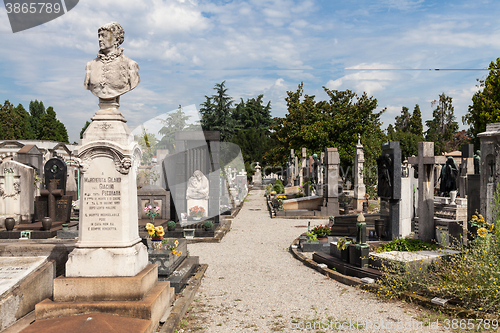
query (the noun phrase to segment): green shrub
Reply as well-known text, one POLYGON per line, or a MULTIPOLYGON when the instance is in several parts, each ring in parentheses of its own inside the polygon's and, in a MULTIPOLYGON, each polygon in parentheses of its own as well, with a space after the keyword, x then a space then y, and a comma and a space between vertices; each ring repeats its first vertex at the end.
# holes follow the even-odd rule
POLYGON ((173 221, 171 220, 167 222, 167 228, 174 228, 176 227, 176 223, 173 221))
POLYGON ((274 183, 273 188, 274 192, 275 190, 277 194, 283 194, 284 192, 284 187, 282 183, 278 178, 274 183))
POLYGON ((212 228, 213 226, 213 222, 210 220, 206 220, 204 223, 204 227, 208 229, 212 228))
POLYGON ((383 243, 377 248, 376 252, 378 253, 382 252, 395 251, 404 251, 413 252, 423 250, 434 250, 438 248, 438 245, 428 243, 417 239, 409 239, 401 238, 397 239, 387 242, 388 243, 383 243))

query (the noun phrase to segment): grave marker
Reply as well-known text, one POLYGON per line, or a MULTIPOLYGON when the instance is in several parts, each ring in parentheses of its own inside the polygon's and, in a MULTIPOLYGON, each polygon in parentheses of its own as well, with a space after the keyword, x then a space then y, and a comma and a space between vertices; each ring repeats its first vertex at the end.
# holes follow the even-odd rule
POLYGON ((435 235, 434 212, 434 165, 435 161, 434 154, 434 142, 419 142, 418 167, 418 184, 419 189, 418 220, 418 239, 429 242, 434 239, 435 235))

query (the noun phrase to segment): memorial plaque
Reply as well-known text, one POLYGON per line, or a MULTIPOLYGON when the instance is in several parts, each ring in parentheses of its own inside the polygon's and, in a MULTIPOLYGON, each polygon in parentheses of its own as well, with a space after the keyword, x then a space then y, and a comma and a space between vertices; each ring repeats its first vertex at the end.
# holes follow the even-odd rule
POLYGON ((44 257, 0 257, 0 299, 4 297, 8 293, 15 288, 18 283, 41 266, 47 261, 47 257, 43 256, 44 257))
POLYGON ((131 200, 136 200, 136 195, 132 198, 134 191, 122 191, 122 189, 131 189, 128 185, 131 175, 129 174, 125 175, 117 171, 114 162, 111 158, 103 157, 99 157, 94 159, 90 165, 89 169, 85 174, 82 180, 82 205, 80 215, 80 247, 113 247, 130 246, 140 241, 137 232, 137 216, 136 212, 132 217, 127 203, 131 200), (135 224, 135 235, 133 231, 135 224))
POLYGON ((44 167, 45 187, 48 188, 48 184, 54 181, 57 185, 56 189, 62 189, 64 195, 66 189, 67 171, 67 167, 64 161, 58 158, 52 158, 46 162, 44 167))

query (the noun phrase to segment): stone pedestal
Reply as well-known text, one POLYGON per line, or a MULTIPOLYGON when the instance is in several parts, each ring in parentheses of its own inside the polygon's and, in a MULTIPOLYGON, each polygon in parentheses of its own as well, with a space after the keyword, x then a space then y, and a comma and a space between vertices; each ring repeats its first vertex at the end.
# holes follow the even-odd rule
POLYGON ((500 155, 498 152, 500 146, 498 142, 500 135, 500 123, 492 123, 486 125, 486 131, 482 133, 478 134, 481 144, 480 190, 480 212, 485 218, 487 222, 492 222, 491 217, 491 201, 496 188, 496 184, 499 180, 500 168, 500 155))
POLYGON ((116 106, 109 105, 106 109, 100 109, 94 116, 91 123, 85 132, 75 153, 80 160, 81 170, 81 194, 79 232, 79 239, 73 252, 69 255, 66 267, 67 277, 76 277, 135 276, 148 264, 147 251, 138 234, 136 171, 141 159, 141 152, 138 144, 134 141, 126 122, 116 106), (124 268, 126 262, 128 267, 124 268))

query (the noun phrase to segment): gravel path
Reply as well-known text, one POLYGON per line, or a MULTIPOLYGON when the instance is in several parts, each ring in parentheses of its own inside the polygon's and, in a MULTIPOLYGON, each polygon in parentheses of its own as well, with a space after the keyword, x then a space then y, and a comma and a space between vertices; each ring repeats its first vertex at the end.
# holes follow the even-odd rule
MULTIPOLYGON (((356 320, 360 321, 358 328, 363 328, 362 332, 406 332, 431 331, 425 324, 428 320, 422 317, 423 312, 415 307, 399 301, 378 300, 374 295, 342 284, 323 275, 305 266, 287 251, 291 242, 307 229, 308 220, 270 218, 265 204, 264 191, 251 191, 238 215, 234 220, 230 231, 223 239, 221 243, 206 243, 188 244, 189 255, 200 256, 200 263, 209 264, 208 269, 193 303, 193 308, 180 327, 179 332, 195 331, 200 332, 271 332, 275 331, 292 332, 310 328, 308 331, 328 332, 348 330, 356 330, 356 320), (371 329, 367 321, 384 325, 384 329, 371 329), (312 329, 315 320, 324 323, 321 330, 312 329), (410 329, 408 325, 419 325, 424 322, 423 329, 410 329), (392 325, 392 329, 385 329, 388 325, 392 325)), ((327 223, 327 220, 311 220, 311 226, 322 223, 327 223)), ((434 328, 434 332, 443 330, 434 328)))

